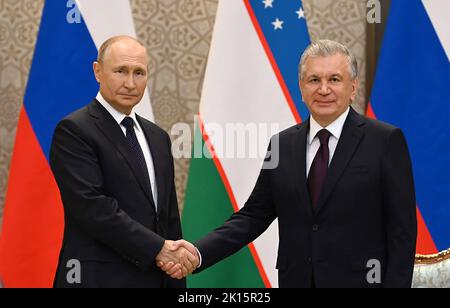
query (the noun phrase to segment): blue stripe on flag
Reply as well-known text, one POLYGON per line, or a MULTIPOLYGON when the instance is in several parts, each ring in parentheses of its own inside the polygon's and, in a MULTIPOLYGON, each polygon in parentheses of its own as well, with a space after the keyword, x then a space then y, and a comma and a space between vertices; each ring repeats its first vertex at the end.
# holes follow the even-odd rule
POLYGON ((448 248, 450 244, 450 130, 449 122, 450 102, 448 91, 450 84, 450 63, 421 1, 414 0, 405 5, 400 1, 392 1, 391 11, 389 17, 371 100, 375 113, 379 119, 389 122, 403 129, 407 138, 413 161, 418 205, 433 239, 440 250, 448 248))
POLYGON ((250 3, 279 68, 290 93, 302 120, 306 120, 310 113, 302 101, 299 88, 298 71, 298 65, 301 55, 310 42, 309 35, 305 18, 299 18, 303 9, 301 0, 274 0, 276 1, 249 0, 250 3), (282 23, 281 28, 275 29, 276 25, 272 24, 278 20, 282 23))
POLYGON ((80 23, 71 24, 66 20, 70 9, 66 7, 66 1, 49 0, 45 2, 41 24, 24 101, 25 107, 39 142, 48 160, 53 131, 59 121, 66 115, 90 102, 95 96, 98 90, 98 85, 93 75, 92 62, 96 60, 97 50, 93 41, 82 18, 80 23))

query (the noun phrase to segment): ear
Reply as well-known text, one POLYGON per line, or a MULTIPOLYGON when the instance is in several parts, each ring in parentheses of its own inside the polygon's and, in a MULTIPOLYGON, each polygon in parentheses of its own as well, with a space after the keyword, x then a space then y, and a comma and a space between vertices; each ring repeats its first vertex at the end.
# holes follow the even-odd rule
POLYGON ((93 69, 95 77, 98 83, 100 83, 101 69, 101 64, 96 61, 93 64, 93 69))
POLYGON ((357 91, 358 93, 359 84, 359 80, 360 79, 356 78, 352 81, 352 87, 351 100, 352 102, 356 99, 357 91))
POLYGON ((299 87, 302 101, 304 102, 303 96, 303 92, 302 89, 304 85, 303 81, 301 80, 303 79, 299 79, 299 87))

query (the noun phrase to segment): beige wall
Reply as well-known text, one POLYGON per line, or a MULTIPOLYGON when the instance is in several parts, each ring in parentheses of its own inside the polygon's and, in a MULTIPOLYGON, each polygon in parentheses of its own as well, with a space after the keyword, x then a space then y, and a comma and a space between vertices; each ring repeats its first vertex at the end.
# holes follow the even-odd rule
MULTIPOLYGON (((193 125, 193 116, 197 113, 217 5, 217 0, 131 0, 134 18, 139 38, 147 45, 151 60, 151 75, 149 83, 153 108, 157 124, 169 131, 173 124, 180 122, 186 122, 193 125)), ((0 224, 12 151, 13 147, 18 116, 21 107, 44 0, 0 0, 0 224)), ((361 86, 356 107, 360 112, 365 108, 365 49, 366 43, 365 0, 304 0, 304 5, 308 20, 309 29, 312 39, 325 38, 335 39, 349 46, 357 56, 361 71, 361 86)), ((184 195, 189 165, 189 160, 176 160, 176 183, 180 205, 183 206, 184 195)))

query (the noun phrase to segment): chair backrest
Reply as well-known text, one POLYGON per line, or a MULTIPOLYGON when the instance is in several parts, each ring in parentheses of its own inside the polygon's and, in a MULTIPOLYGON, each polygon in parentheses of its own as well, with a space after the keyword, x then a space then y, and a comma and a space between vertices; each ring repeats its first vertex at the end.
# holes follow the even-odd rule
POLYGON ((417 254, 415 259, 415 263, 412 288, 450 288, 450 248, 438 254, 430 255, 423 255, 417 254))

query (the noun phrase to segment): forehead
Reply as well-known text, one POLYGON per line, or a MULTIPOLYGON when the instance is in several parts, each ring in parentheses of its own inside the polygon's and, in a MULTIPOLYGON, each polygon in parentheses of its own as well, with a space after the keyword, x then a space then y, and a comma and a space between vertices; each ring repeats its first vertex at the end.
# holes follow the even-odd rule
POLYGON ((147 67, 148 63, 147 53, 145 48, 136 42, 130 40, 128 41, 121 41, 117 42, 110 46, 106 52, 104 61, 114 66, 142 66, 147 67))
POLYGON ((325 75, 332 75, 337 74, 344 75, 349 74, 349 64, 348 60, 346 56, 339 53, 331 56, 321 57, 308 57, 305 62, 304 69, 306 75, 316 75, 320 76, 325 75))

